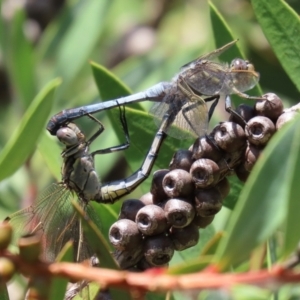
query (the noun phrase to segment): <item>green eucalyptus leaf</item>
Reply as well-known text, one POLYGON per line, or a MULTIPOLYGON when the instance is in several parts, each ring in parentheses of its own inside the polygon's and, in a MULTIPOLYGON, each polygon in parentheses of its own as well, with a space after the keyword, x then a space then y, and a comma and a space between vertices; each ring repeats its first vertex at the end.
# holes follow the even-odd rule
POLYGON ((51 110, 54 97, 55 88, 61 83, 60 79, 55 79, 46 85, 35 98, 24 115, 18 127, 12 135, 12 136, 0 153, 0 181, 13 174, 26 160, 34 150, 38 139, 42 131, 45 130, 45 124, 51 110))
POLYGON ((251 0, 252 6, 256 17, 264 33, 277 57, 281 63, 284 69, 298 89, 298 92, 300 89, 300 80, 299 76, 300 70, 300 20, 299 16, 285 1, 279 0, 251 0))
POLYGON ((300 120, 298 117, 295 121, 280 130, 272 139, 264 150, 262 154, 251 173, 232 214, 227 227, 227 233, 221 241, 217 251, 217 264, 220 269, 227 269, 230 265, 239 263, 248 258, 252 250, 259 245, 267 240, 286 219, 286 236, 285 254, 288 254, 296 245, 300 238, 300 232, 296 224, 298 223, 299 195, 299 185, 294 178, 299 178, 300 174, 299 146, 300 140, 300 120))
POLYGON ((18 95, 23 103, 23 107, 27 108, 32 100, 36 92, 35 64, 35 60, 33 48, 27 39, 24 34, 24 22, 26 17, 24 10, 17 10, 14 15, 13 20, 11 33, 9 46, 8 59, 9 69, 12 82, 16 90, 18 95))

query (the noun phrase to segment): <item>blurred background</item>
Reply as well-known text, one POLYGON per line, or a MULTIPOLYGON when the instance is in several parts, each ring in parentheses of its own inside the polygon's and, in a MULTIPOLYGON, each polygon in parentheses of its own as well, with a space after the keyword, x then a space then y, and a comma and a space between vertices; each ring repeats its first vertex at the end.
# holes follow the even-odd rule
MULTIPOLYGON (((168 0, 133 0, 129 1, 117 0, 68 0, 1 0, 0 43, 0 150, 5 146, 32 100, 45 84, 54 78, 60 77, 63 81, 56 93, 52 115, 64 109, 98 102, 101 98, 96 87, 89 62, 93 61, 106 67, 118 77, 135 93, 162 81, 169 81, 179 70, 181 66, 201 55, 215 49, 215 38, 211 25, 208 0, 188 0, 184 1, 168 0)), ((260 84, 264 93, 271 92, 277 93, 285 101, 286 107, 299 101, 298 92, 296 88, 284 72, 257 23, 251 7, 251 2, 244 0, 215 0, 212 1, 230 27, 245 55, 255 66, 261 77, 260 84)), ((8 214, 32 203, 40 191, 51 183, 59 180, 59 168, 47 165, 37 143, 37 149, 20 169, 12 176, 0 182, 0 218, 5 218, 8 214)), ((129 175, 140 166, 148 149, 146 148, 135 154, 135 161, 128 164, 121 152, 97 158, 96 167, 104 182, 119 179, 129 175)), ((111 127, 106 111, 96 115, 105 125, 106 131, 92 146, 93 150, 116 145, 121 143, 111 127)), ((52 154, 58 166, 62 163, 60 153, 62 148, 58 141, 45 130, 41 138, 51 138, 53 142, 52 154)), ((220 103, 214 116, 213 123, 226 119, 224 105, 220 103)), ((149 190, 151 177, 132 195, 126 197, 139 197, 149 190)), ((88 136, 95 131, 95 125, 83 119, 80 124, 88 136)), ((179 148, 186 147, 187 143, 167 137, 179 148)), ((287 2, 300 13, 300 2, 295 0, 287 2)), ((218 214, 214 226, 221 227, 222 214, 218 214)), ((133 134, 131 141, 136 144, 142 138, 133 134)), ((151 102, 146 102, 141 105, 147 110, 152 106, 151 102)), ((171 159, 170 155, 164 159, 166 169, 171 159)), ((161 159, 158 167, 162 167, 164 163, 161 159)))

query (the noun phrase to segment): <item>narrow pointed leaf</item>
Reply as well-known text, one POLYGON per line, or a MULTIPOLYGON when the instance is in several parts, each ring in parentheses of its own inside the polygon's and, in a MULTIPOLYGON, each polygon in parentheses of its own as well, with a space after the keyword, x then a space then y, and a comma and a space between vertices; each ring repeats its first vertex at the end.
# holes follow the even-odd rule
POLYGON ((51 110, 54 97, 55 88, 60 84, 60 79, 55 79, 45 86, 35 98, 25 113, 17 128, 10 139, 0 153, 0 181, 13 174, 26 160, 36 147, 36 143, 42 131, 45 130, 45 125, 51 110))
POLYGON ((299 76, 300 70, 300 20, 299 16, 285 1, 279 0, 251 0, 252 6, 256 17, 264 33, 272 48, 284 69, 298 89, 300 91, 300 80, 299 76))

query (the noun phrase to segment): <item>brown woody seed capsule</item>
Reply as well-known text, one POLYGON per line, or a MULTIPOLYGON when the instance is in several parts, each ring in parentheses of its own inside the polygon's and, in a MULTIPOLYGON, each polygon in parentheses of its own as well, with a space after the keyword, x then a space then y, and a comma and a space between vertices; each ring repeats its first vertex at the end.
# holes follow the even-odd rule
POLYGON ((258 116, 249 120, 245 129, 246 135, 247 137, 249 142, 253 144, 258 146, 262 146, 266 144, 270 139, 275 132, 275 126, 273 122, 268 118, 262 116, 258 116))
POLYGON ((0 283, 1 285, 10 280, 14 274, 16 270, 15 264, 9 259, 4 257, 0 257, 0 283))
POLYGON ((149 192, 141 196, 139 200, 145 205, 148 205, 153 204, 153 196, 151 192, 149 192))
POLYGON ((187 171, 179 169, 175 169, 166 174, 163 180, 163 186, 164 190, 168 197, 172 198, 177 197, 188 197, 192 195, 194 190, 194 184, 191 175, 187 171))
POLYGON ((230 185, 228 180, 225 176, 221 181, 219 181, 217 185, 215 187, 218 189, 222 196, 222 199, 225 199, 228 195, 230 191, 230 185))
POLYGON ((190 173, 195 184, 197 188, 206 188, 210 186, 214 185, 219 181, 220 171, 219 166, 213 161, 209 159, 197 159, 192 165, 190 171, 190 173))
POLYGON ((212 223, 213 220, 215 216, 213 215, 214 216, 203 217, 199 215, 196 215, 192 223, 193 224, 197 226, 199 228, 205 228, 212 223))
MULTIPOLYGON (((255 116, 255 112, 254 108, 250 106, 245 104, 241 104, 234 110, 238 113, 237 114, 241 116, 245 122, 246 122, 255 116)), ((231 114, 229 120, 231 122, 237 123, 238 124, 242 127, 244 128, 245 126, 245 124, 241 119, 237 117, 233 114, 231 114)))
POLYGON ((139 245, 135 248, 130 250, 115 250, 113 254, 117 262, 121 269, 127 269, 130 267, 134 266, 143 256, 143 245, 139 245))
POLYGON ((279 116, 279 118, 277 120, 276 125, 276 129, 278 130, 285 124, 289 122, 294 119, 298 114, 299 116, 299 113, 295 111, 289 111, 287 112, 286 112, 279 116))
POLYGON ((214 133, 214 138, 218 146, 222 149, 227 152, 234 152, 238 150, 242 147, 244 146, 246 139, 245 133, 243 129, 239 124, 231 122, 224 122, 218 125, 218 127, 214 129, 215 135, 214 133))
POLYGON ((109 234, 109 239, 111 243, 115 248, 119 250, 123 250, 125 249, 128 251, 133 250, 141 245, 143 241, 141 233, 139 231, 136 223, 130 220, 126 219, 121 219, 116 222, 110 227, 109 234))
POLYGON ((169 170, 178 169, 189 171, 190 168, 193 162, 192 155, 194 154, 190 151, 181 149, 177 151, 174 154, 169 166, 169 170))
POLYGON ((276 94, 272 93, 268 93, 262 96, 265 100, 256 101, 255 108, 257 115, 262 116, 269 118, 274 121, 282 114, 283 110, 283 104, 281 100, 276 94))
POLYGON ((242 163, 235 168, 235 171, 236 175, 240 181, 245 182, 246 182, 246 181, 250 174, 249 171, 247 171, 245 167, 244 162, 242 163))
POLYGON ((168 198, 163 188, 162 184, 164 176, 170 171, 166 169, 161 169, 163 170, 157 170, 157 171, 153 173, 152 182, 151 186, 150 191, 153 196, 152 201, 153 199, 153 204, 156 204, 163 201, 168 198))
POLYGON ((12 237, 12 228, 10 224, 6 221, 0 223, 0 251, 6 249, 9 245, 11 241, 12 237))
POLYGON ((19 250, 19 254, 22 259, 27 262, 33 263, 38 261, 42 250, 41 242, 38 236, 34 235, 28 235, 21 237, 18 241, 19 250))
POLYGON ((214 145, 213 141, 213 137, 205 136, 198 138, 193 145, 193 159, 197 160, 198 159, 202 158, 206 158, 210 159, 214 161, 218 161, 222 156, 222 151, 220 151, 216 145, 214 145))
POLYGON ((128 219, 134 221, 138 212, 141 208, 145 206, 145 204, 141 201, 137 199, 128 199, 123 202, 119 216, 119 219, 128 219))
POLYGON ((173 242, 174 246, 174 249, 178 251, 182 251, 186 249, 194 246, 198 243, 200 235, 199 232, 198 227, 192 223, 186 227, 182 228, 176 228, 172 227, 170 231, 170 237, 173 242))
POLYGON ((145 239, 144 252, 144 254, 146 261, 155 266, 162 266, 166 264, 172 259, 174 252, 174 247, 172 242, 170 238, 164 234, 159 234, 161 235, 150 236, 145 239))
POLYGON ((136 220, 137 226, 140 232, 146 235, 152 235, 159 234, 167 230, 168 226, 167 221, 164 210, 160 207, 156 205, 152 204, 153 205, 148 205, 140 209, 138 213, 137 212, 136 220))
POLYGON ((186 226, 190 224, 192 221, 195 215, 195 210, 192 204, 189 202, 183 199, 170 199, 165 203, 164 208, 165 214, 169 224, 170 224, 174 227, 181 228, 186 226))
POLYGON ((220 211, 222 207, 222 196, 218 189, 216 188, 212 188, 210 189, 196 189, 195 196, 195 206, 197 214, 203 217, 213 216, 214 215, 220 211))
MULTIPOLYGON (((142 271, 155 267, 157 266, 153 265, 146 260, 144 256, 137 264, 137 268, 138 268, 142 271)), ((159 266, 162 267, 168 268, 166 267, 168 267, 168 263, 164 264, 159 266)))
POLYGON ((245 161, 244 166, 246 171, 250 172, 255 164, 262 150, 262 149, 255 146, 250 143, 249 142, 245 152, 245 161))

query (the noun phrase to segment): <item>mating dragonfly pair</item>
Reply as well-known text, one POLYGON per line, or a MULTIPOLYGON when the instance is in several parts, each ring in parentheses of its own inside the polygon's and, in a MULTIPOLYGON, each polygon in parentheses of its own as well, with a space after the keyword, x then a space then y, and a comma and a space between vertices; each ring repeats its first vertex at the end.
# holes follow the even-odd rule
POLYGON ((44 257, 52 262, 67 241, 73 240, 76 252, 75 260, 80 261, 91 257, 93 252, 83 234, 79 219, 70 202, 75 197, 88 216, 98 225, 100 221, 89 202, 112 203, 133 190, 148 177, 152 168, 166 134, 180 138, 184 137, 182 133, 188 131, 198 137, 206 133, 208 123, 221 96, 226 96, 225 103, 225 109, 231 113, 236 114, 231 108, 230 94, 236 94, 244 98, 258 100, 262 97, 252 97, 244 93, 256 85, 259 79, 259 75, 254 69, 253 65, 243 59, 234 59, 229 66, 213 61, 218 56, 232 46, 236 40, 183 66, 180 72, 169 82, 161 82, 143 92, 117 99, 77 108, 65 110, 52 117, 47 126, 48 130, 52 135, 56 135, 61 142, 65 144, 65 150, 61 153, 64 160, 62 171, 62 183, 51 185, 39 198, 36 204, 11 215, 8 219, 19 233, 26 231, 41 232, 45 246, 44 257), (129 147, 129 138, 127 124, 123 105, 146 100, 156 102, 150 111, 154 116, 159 127, 148 153, 140 169, 127 178, 110 183, 102 184, 94 168, 94 155, 124 150, 129 147), (121 123, 126 137, 126 143, 112 148, 89 152, 89 146, 104 130, 102 123, 91 115, 95 113, 119 106, 121 123), (71 122, 86 115, 99 125, 99 129, 88 141, 78 127, 71 122), (214 101, 208 111, 206 103, 210 101, 214 101))

